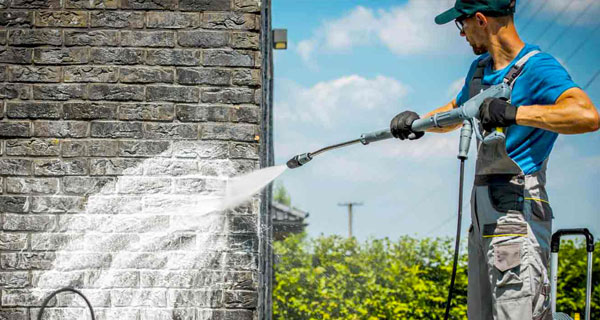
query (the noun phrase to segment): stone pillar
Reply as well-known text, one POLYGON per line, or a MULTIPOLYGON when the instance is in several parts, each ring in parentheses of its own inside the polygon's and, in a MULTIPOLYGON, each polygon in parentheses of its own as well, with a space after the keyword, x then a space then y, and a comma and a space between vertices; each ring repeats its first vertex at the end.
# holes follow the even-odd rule
MULTIPOLYGON (((228 177, 259 168, 262 106, 261 0, 0 0, 0 213, 0 319, 22 320, 36 319, 42 300, 54 290, 68 286, 80 289, 93 304, 98 319, 257 319, 259 281, 260 196, 233 210, 215 210, 212 200, 223 196, 228 177)), ((87 311, 76 295, 60 294, 45 311, 43 319, 83 319, 87 311)))

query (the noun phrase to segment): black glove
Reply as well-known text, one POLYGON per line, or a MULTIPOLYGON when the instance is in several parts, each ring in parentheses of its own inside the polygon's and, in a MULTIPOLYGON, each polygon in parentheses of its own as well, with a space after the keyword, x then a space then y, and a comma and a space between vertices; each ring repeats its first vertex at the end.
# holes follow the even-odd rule
POLYGON ((391 133, 394 137, 402 140, 406 139, 415 140, 421 138, 424 134, 424 132, 415 132, 411 130, 411 126, 414 121, 420 118, 418 114, 414 112, 410 111, 405 111, 395 116, 391 121, 390 126, 391 133), (409 137, 412 133, 413 135, 409 137))
POLYGON ((498 127, 507 127, 516 123, 516 119, 517 107, 500 98, 486 98, 481 105, 479 109, 480 115, 480 121, 484 129, 489 132, 498 127))

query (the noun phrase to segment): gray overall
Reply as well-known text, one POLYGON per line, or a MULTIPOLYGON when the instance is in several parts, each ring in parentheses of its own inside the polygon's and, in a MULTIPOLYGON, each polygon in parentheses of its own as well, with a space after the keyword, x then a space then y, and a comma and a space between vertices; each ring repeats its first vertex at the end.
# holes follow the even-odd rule
MULTIPOLYGON (((551 320, 548 271, 549 263, 552 214, 545 189, 546 172, 546 162, 539 171, 532 174, 525 175, 520 167, 507 155, 504 138, 487 143, 478 143, 478 153, 475 180, 471 200, 472 224, 469 230, 468 255, 468 319, 473 320, 547 320, 551 320)), ((481 83, 484 67, 492 59, 483 59, 479 64, 471 80, 470 95, 472 96, 485 87, 481 83)), ((517 62, 504 79, 510 86, 517 79, 527 59, 538 52, 532 52, 517 62)))

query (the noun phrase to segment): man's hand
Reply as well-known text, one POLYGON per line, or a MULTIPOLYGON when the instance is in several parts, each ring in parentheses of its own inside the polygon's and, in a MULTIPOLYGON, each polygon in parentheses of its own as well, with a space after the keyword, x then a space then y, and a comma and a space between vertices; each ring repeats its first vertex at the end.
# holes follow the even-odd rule
POLYGON ((411 126, 414 121, 420 118, 418 114, 414 112, 410 111, 405 111, 395 116, 391 121, 390 126, 391 133, 394 137, 402 140, 406 139, 415 140, 421 138, 424 134, 424 132, 415 132, 411 130, 411 126))
POLYGON ((480 115, 480 121, 484 129, 489 132, 498 127, 507 127, 516 123, 517 106, 516 107, 504 100, 499 98, 486 98, 481 105, 479 109, 480 115))

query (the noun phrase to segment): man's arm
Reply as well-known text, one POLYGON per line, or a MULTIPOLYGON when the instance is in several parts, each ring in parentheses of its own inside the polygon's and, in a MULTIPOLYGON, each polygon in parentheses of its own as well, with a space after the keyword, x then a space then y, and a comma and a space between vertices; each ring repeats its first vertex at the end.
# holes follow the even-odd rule
POLYGON ((554 105, 541 105, 521 106, 517 109, 516 118, 517 125, 536 127, 563 134, 575 134, 595 131, 598 130, 600 125, 598 112, 589 97, 584 91, 578 88, 571 88, 562 93, 556 101, 554 105))
MULTIPOLYGON (((426 114, 421 117, 422 118, 428 117, 436 113, 448 111, 453 109, 457 107, 455 98, 451 102, 426 114)), ((463 124, 459 123, 458 124, 441 128, 431 128, 426 130, 426 132, 428 132, 443 133, 452 131, 461 127, 462 125, 463 124)))
MULTIPOLYGON (((405 111, 395 116, 390 123, 390 130, 393 136, 402 140, 407 139, 414 140, 418 139, 424 135, 424 132, 412 132, 411 125, 413 121, 419 118, 425 118, 437 113, 451 110, 457 107, 456 99, 453 99, 452 101, 445 105, 430 112, 425 114, 421 117, 413 111, 405 111)), ((444 133, 452 131, 461 127, 463 123, 458 123, 458 124, 441 128, 431 128, 426 130, 426 132, 444 133)))

